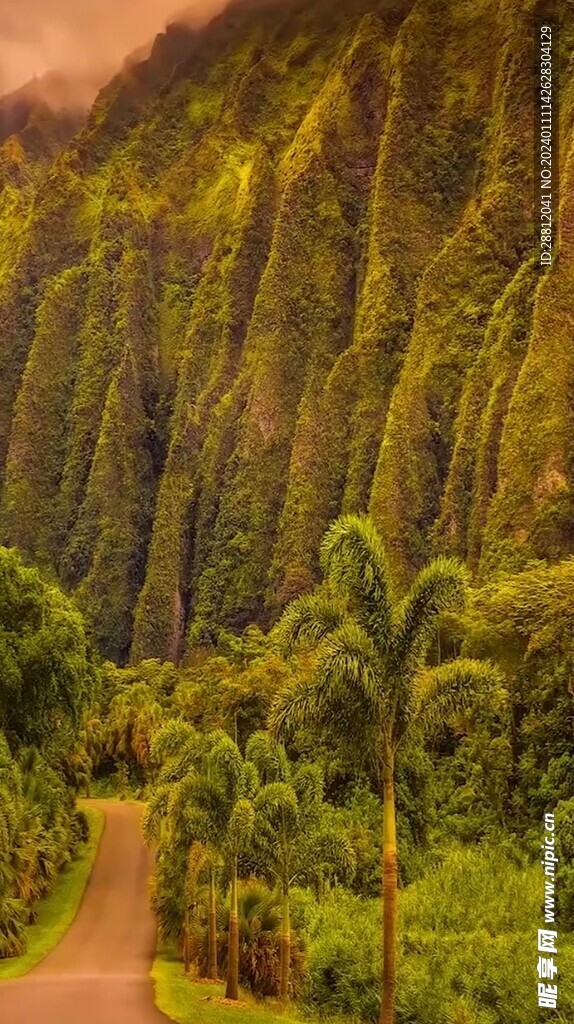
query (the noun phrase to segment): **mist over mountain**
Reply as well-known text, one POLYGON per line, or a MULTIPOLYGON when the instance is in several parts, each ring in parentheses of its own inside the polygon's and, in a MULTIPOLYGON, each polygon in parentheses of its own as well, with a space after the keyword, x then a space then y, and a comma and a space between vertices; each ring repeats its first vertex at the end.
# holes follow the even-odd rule
POLYGON ((132 0, 83 0, 79 3, 68 0, 22 0, 16 5, 10 0, 0 0, 0 95, 12 92, 35 79, 46 84, 45 99, 51 106, 62 94, 53 95, 45 76, 56 73, 69 85, 64 100, 67 107, 87 107, 99 88, 120 69, 127 55, 136 52, 142 57, 148 54, 154 38, 169 21, 181 20, 188 24, 201 25, 224 8, 226 0, 195 0, 183 8, 174 0, 146 0, 145 4, 132 0))
POLYGON ((71 117, 70 122, 76 129, 81 124, 80 107, 69 107, 69 99, 72 85, 69 79, 57 73, 48 73, 40 78, 33 79, 13 92, 0 97, 0 144, 13 134, 21 133, 31 126, 35 118, 41 110, 46 114, 46 108, 54 114, 75 111, 77 116, 71 117))
MULTIPOLYGON (((318 546, 327 525, 340 511, 369 510, 384 538, 397 593, 432 554, 445 551, 465 558, 477 578, 574 553, 574 476, 570 429, 574 383, 571 222, 574 192, 572 26, 564 19, 560 134, 562 218, 560 272, 541 277, 536 262, 533 201, 531 0, 409 0, 284 0, 280 3, 236 2, 200 31, 174 26, 156 38, 148 57, 106 82, 81 129, 36 173, 20 134, 0 145, 0 538, 46 567, 76 596, 103 651, 115 659, 180 658, 193 646, 255 621, 266 626, 291 597, 312 587, 319 576, 318 546)), ((139 41, 120 3, 116 58, 139 41)))

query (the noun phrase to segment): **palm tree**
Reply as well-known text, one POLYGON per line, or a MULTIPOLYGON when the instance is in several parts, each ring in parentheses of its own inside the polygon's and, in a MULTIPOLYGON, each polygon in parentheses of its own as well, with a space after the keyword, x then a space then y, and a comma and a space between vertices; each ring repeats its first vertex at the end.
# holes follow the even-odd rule
POLYGON ((300 678, 280 693, 270 716, 273 735, 280 735, 310 723, 325 728, 350 750, 367 753, 376 768, 383 805, 383 965, 380 1024, 393 1024, 395 1015, 397 920, 397 853, 395 799, 395 763, 408 738, 431 731, 447 721, 456 710, 471 706, 480 694, 500 692, 498 672, 490 664, 461 658, 431 669, 427 664, 430 647, 437 634, 437 620, 442 612, 462 609, 468 584, 467 570, 456 560, 441 556, 421 570, 403 600, 393 600, 383 544, 370 518, 354 515, 339 518, 327 531, 320 549, 324 584, 315 594, 303 596, 289 604, 273 633, 284 654, 306 646, 314 651, 312 676, 300 678))
POLYGON ((184 970, 187 975, 190 971, 192 962, 197 958, 193 954, 193 940, 192 913, 197 904, 200 888, 201 876, 211 867, 209 851, 201 842, 194 842, 190 847, 187 858, 184 891, 184 900, 185 904, 183 936, 183 952, 184 970))
POLYGON ((218 729, 204 737, 184 722, 173 720, 161 727, 152 742, 152 760, 163 765, 144 818, 144 833, 148 841, 158 837, 163 826, 168 846, 189 849, 186 864, 184 936, 189 932, 189 894, 191 883, 195 884, 195 871, 207 868, 209 875, 208 921, 208 976, 215 980, 217 973, 216 869, 219 861, 226 860, 231 880, 231 903, 228 946, 227 999, 238 999, 239 971, 239 932, 237 898, 238 859, 247 849, 253 829, 254 816, 253 799, 259 782, 254 766, 245 763, 238 747, 228 735, 218 729))
POLYGON ((187 896, 191 851, 202 849, 201 865, 208 872, 208 977, 214 981, 217 977, 217 942, 216 875, 219 860, 222 826, 218 797, 210 769, 209 752, 214 743, 224 735, 220 733, 203 736, 182 720, 169 720, 155 733, 151 740, 150 757, 153 764, 160 767, 157 783, 151 795, 143 820, 144 839, 150 844, 159 840, 158 870, 171 874, 174 862, 182 866, 184 907, 183 921, 171 901, 164 900, 162 931, 183 934, 185 944, 189 914, 187 896))
POLYGON ((218 782, 220 807, 225 824, 225 837, 223 841, 223 852, 229 864, 231 880, 226 998, 232 1000, 239 999, 239 957, 238 864, 239 857, 247 851, 253 832, 255 815, 253 801, 259 782, 255 766, 244 761, 237 745, 224 733, 213 746, 210 752, 210 762, 213 767, 218 782))
POLYGON ((253 853, 264 874, 279 887, 281 898, 280 970, 279 995, 286 1002, 289 992, 291 950, 290 889, 295 883, 314 879, 317 865, 342 865, 347 871, 354 866, 354 852, 345 834, 326 821, 323 797, 324 783, 320 766, 304 763, 296 767, 289 762, 284 746, 274 741, 267 733, 259 732, 250 737, 246 750, 246 758, 255 765, 263 785, 255 797, 255 827, 253 831, 253 853))

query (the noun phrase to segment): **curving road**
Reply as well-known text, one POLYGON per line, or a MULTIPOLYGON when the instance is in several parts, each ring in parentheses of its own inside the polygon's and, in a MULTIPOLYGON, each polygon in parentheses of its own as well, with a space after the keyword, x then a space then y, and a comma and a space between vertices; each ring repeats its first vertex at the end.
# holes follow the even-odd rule
POLYGON ((105 812, 105 827, 95 864, 79 911, 68 932, 56 949, 29 974, 22 979, 0 982, 0 1021, 4 1024, 92 1024, 166 1024, 168 1019, 155 1008, 149 972, 155 949, 155 927, 148 896, 148 884, 151 868, 151 857, 142 842, 140 833, 141 807, 133 804, 90 801, 105 812))

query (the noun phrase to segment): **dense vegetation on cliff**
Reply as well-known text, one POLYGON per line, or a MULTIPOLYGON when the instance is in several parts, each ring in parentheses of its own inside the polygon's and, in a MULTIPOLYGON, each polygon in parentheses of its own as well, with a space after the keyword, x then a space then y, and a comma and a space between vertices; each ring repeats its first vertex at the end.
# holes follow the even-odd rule
MULTIPOLYGON (((0 714, 0 958, 23 949, 27 921, 86 831, 73 794, 91 788, 147 799, 146 838, 158 846, 153 901, 163 938, 174 943, 185 965, 264 995, 298 996, 307 1011, 375 1022, 381 1001, 380 868, 387 878, 386 935, 395 934, 398 849, 398 945, 384 967, 387 995, 398 967, 397 1020, 402 1024, 536 1024, 535 933, 542 922, 539 850, 544 812, 555 810, 560 829, 560 982, 574 963, 574 713, 572 677, 574 623, 573 388, 574 23, 565 17, 561 35, 559 266, 542 276, 534 249, 532 56, 534 0, 237 0, 200 32, 174 25, 158 37, 148 60, 131 64, 102 90, 87 117, 55 112, 27 90, 0 101, 0 544, 0 714), (350 523, 361 528, 330 554, 320 543, 350 523)), ((574 1011, 574 992, 565 980, 560 999, 565 1021, 574 1011)))
POLYGON ((384 537, 399 592, 429 555, 444 551, 464 556, 480 577, 572 553, 568 435, 571 364, 569 334, 572 96, 568 22, 563 32, 561 144, 562 274, 541 280, 533 262, 531 53, 533 4, 507 0, 460 4, 447 0, 286 1, 279 5, 238 2, 200 33, 174 27, 158 38, 149 60, 126 71, 101 92, 83 128, 51 163, 42 147, 30 150, 30 124, 0 148, 0 461, 2 538, 54 572, 76 596, 104 653, 116 659, 179 658, 195 644, 216 639, 218 629, 270 623, 285 603, 317 581, 319 538, 337 513, 369 509, 384 537))

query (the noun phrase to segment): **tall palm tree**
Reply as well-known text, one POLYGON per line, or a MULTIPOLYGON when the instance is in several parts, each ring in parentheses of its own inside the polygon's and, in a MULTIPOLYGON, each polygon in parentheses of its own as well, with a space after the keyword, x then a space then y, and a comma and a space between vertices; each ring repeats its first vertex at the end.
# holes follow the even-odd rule
POLYGON ((190 847, 187 858, 184 891, 184 905, 183 951, 184 971, 187 975, 190 971, 192 962, 196 959, 197 949, 194 954, 194 948, 192 920, 192 915, 197 903, 200 890, 200 883, 202 875, 210 869, 210 852, 202 842, 194 842, 190 847))
MULTIPOLYGON (((149 843, 159 841, 158 867, 168 869, 177 859, 183 866, 186 880, 192 848, 201 847, 205 853, 201 861, 208 874, 208 978, 215 980, 217 975, 216 873, 219 860, 223 824, 219 798, 209 760, 210 749, 226 734, 220 733, 203 736, 187 723, 175 718, 167 722, 154 734, 151 743, 150 755, 152 763, 159 767, 157 782, 149 801, 143 820, 144 839, 149 843)), ((169 929, 177 927, 170 914, 169 929)), ((183 934, 186 928, 186 908, 184 908, 183 934)), ((184 879, 184 894, 188 884, 184 879)))
POLYGON ((279 888, 281 899, 280 967, 279 994, 282 1001, 287 1001, 289 992, 291 951, 290 890, 296 882, 306 882, 314 879, 317 865, 342 866, 347 872, 354 867, 354 852, 344 832, 326 821, 323 798, 324 782, 319 765, 305 763, 295 766, 289 762, 284 746, 274 741, 267 733, 259 732, 252 735, 247 745, 246 756, 256 767, 263 784, 255 798, 255 827, 253 831, 253 854, 262 872, 279 888))
POLYGON ((227 845, 229 853, 231 874, 231 886, 228 943, 228 962, 226 992, 226 999, 237 1000, 239 996, 239 963, 240 955, 239 932, 238 887, 238 859, 241 854, 246 851, 253 832, 255 811, 252 800, 247 798, 238 798, 234 804, 229 819, 227 845))
POLYGON ((199 865, 209 873, 208 924, 208 977, 217 978, 216 866, 223 859, 228 865, 231 882, 231 903, 228 946, 227 999, 238 999, 239 971, 239 935, 237 891, 239 857, 246 851, 252 835, 254 819, 253 798, 258 786, 257 772, 252 764, 245 763, 238 747, 227 734, 218 730, 203 736, 183 721, 173 720, 164 725, 152 740, 151 759, 162 766, 144 818, 144 834, 149 842, 164 833, 168 849, 184 848, 190 851, 186 859, 186 901, 184 935, 189 931, 188 910, 191 879, 190 865, 194 872, 199 865))
POLYGON ((253 802, 260 782, 254 765, 244 761, 236 743, 223 733, 210 750, 210 763, 217 779, 220 810, 225 834, 222 844, 222 852, 228 863, 231 880, 226 998, 232 1000, 239 999, 239 956, 238 869, 239 857, 248 850, 253 832, 255 812, 253 802))
POLYGON ((339 518, 327 531, 320 552, 325 585, 314 594, 301 597, 288 606, 273 633, 284 654, 299 648, 313 649, 313 668, 310 677, 300 678, 280 693, 271 714, 271 731, 277 736, 309 723, 324 727, 348 748, 368 754, 376 767, 383 804, 383 965, 380 1024, 395 1024, 397 921, 397 849, 395 803, 395 765, 408 737, 424 734, 447 721, 454 711, 473 705, 479 695, 500 690, 498 673, 490 664, 461 658, 431 669, 427 664, 430 647, 437 634, 437 620, 442 612, 462 609, 468 584, 467 571, 457 560, 440 557, 421 570, 404 599, 393 600, 383 544, 370 518, 354 515, 339 518))

